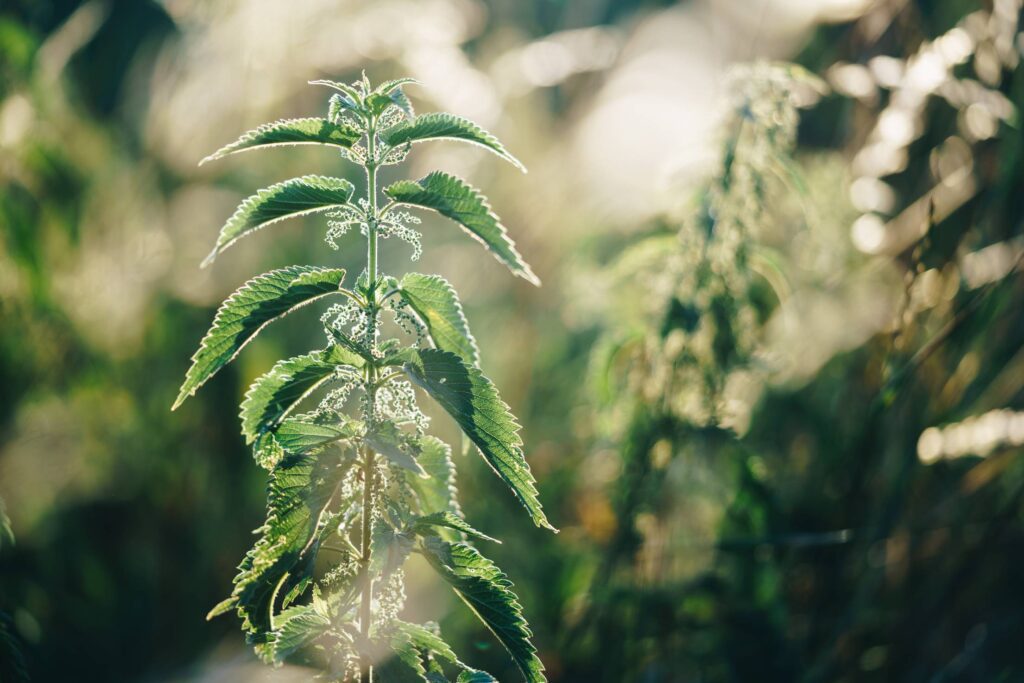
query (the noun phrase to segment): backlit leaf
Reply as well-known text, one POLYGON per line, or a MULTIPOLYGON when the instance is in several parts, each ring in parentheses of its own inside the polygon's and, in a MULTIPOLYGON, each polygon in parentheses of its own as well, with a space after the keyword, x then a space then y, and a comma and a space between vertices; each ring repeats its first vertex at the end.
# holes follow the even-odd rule
POLYGON ((234 153, 260 148, 312 144, 320 144, 348 149, 359 140, 361 133, 351 126, 340 124, 321 118, 298 118, 278 121, 263 125, 242 135, 238 140, 223 147, 201 161, 200 165, 234 153))
POLYGON ((394 146, 431 140, 458 140, 482 146, 508 161, 522 171, 527 171, 522 163, 507 151, 497 138, 468 119, 447 113, 427 113, 399 123, 383 132, 381 137, 389 146, 394 146))
POLYGON ((263 227, 286 219, 335 209, 348 203, 354 191, 353 185, 346 179, 312 175, 285 181, 260 190, 243 201, 221 229, 215 247, 203 262, 203 266, 209 265, 222 252, 242 237, 263 227))
POLYGON ((403 368, 413 382, 425 390, 451 415, 477 447, 492 468, 510 487, 529 512, 536 525, 554 530, 544 514, 534 485, 535 481, 523 454, 518 424, 491 381, 476 368, 468 365, 457 356, 449 352, 432 349, 409 349, 397 358, 404 360, 403 368))
POLYGON ((433 210, 455 221, 485 246, 515 274, 536 285, 541 283, 517 251, 513 242, 485 199, 478 191, 459 178, 436 170, 417 181, 407 180, 399 181, 385 188, 384 192, 397 202, 404 204, 433 210))
POLYGON ((241 349, 270 322, 300 307, 328 294, 337 293, 345 274, 344 269, 329 269, 310 266, 291 266, 261 275, 247 282, 221 305, 210 329, 202 340, 172 409, 176 408, 225 365, 235 358, 241 349))

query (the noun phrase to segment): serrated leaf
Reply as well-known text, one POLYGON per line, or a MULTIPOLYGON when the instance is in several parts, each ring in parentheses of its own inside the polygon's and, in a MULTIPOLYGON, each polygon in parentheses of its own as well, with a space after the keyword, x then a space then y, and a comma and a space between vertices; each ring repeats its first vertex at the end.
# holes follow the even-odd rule
POLYGON ((255 380, 247 392, 241 406, 242 433, 250 444, 264 431, 274 427, 293 410, 296 405, 318 387, 333 377, 338 366, 362 367, 363 359, 348 350, 338 346, 332 346, 328 349, 280 361, 269 371, 255 380))
POLYGON ((487 672, 479 670, 465 670, 459 674, 456 683, 498 683, 497 679, 492 676, 487 672))
POLYGON ((457 222, 488 249, 515 274, 536 285, 541 283, 515 248, 514 242, 509 238, 505 229, 484 198, 478 191, 459 178, 436 170, 417 181, 407 180, 398 181, 383 190, 387 195, 399 203, 433 210, 457 222))
POLYGON ((412 529, 415 533, 426 536, 437 535, 435 527, 444 527, 459 531, 469 536, 501 544, 501 541, 486 535, 472 527, 469 523, 460 517, 450 512, 442 511, 419 517, 412 523, 412 529))
POLYGON ((452 114, 435 112, 421 115, 399 123, 383 132, 381 136, 385 143, 392 147, 408 143, 413 143, 431 140, 454 140, 467 142, 481 146, 495 153, 525 173, 525 168, 521 162, 508 152, 497 138, 470 120, 452 114))
POLYGON ((360 92, 350 85, 341 82, 325 79, 319 79, 307 82, 311 85, 319 85, 331 88, 339 91, 358 105, 361 106, 363 102, 363 98, 360 92))
POLYGON ((535 524, 554 530, 544 514, 534 485, 535 481, 523 454, 518 424, 491 381, 476 368, 468 365, 453 353, 435 349, 409 349, 399 356, 404 360, 403 368, 411 380, 433 397, 455 420, 476 446, 495 472, 506 482, 529 512, 535 524))
POLYGON ((365 100, 365 105, 369 111, 374 117, 379 116, 387 109, 395 104, 393 98, 389 95, 378 93, 371 93, 365 100))
POLYGON ((388 94, 397 88, 405 85, 421 83, 417 79, 410 77, 400 77, 402 78, 392 79, 381 83, 373 92, 384 94, 388 94))
POLYGON ((373 668, 373 680, 382 683, 429 683, 421 652, 402 634, 395 631, 381 638, 377 638, 372 642, 373 650, 370 654, 383 660, 373 668), (392 655, 387 657, 387 651, 392 655))
POLYGON ((390 92, 388 96, 390 97, 395 106, 399 108, 404 113, 408 119, 412 119, 415 115, 414 109, 410 101, 402 88, 399 87, 390 92))
POLYGON ((462 514, 457 498, 457 491, 455 475, 455 466, 451 456, 451 450, 449 446, 436 437, 428 435, 421 439, 421 450, 418 461, 428 476, 424 478, 410 474, 406 478, 420 499, 421 513, 447 512, 457 515, 462 514))
POLYGON ((506 575, 492 562, 467 543, 449 543, 433 536, 423 540, 423 554, 431 565, 467 604, 508 651, 528 683, 546 682, 543 665, 536 655, 536 650, 530 641, 532 634, 522 614, 522 608, 506 575))
POLYGON ((259 645, 256 649, 261 659, 266 663, 282 664, 291 655, 312 643, 331 630, 332 624, 331 614, 327 613, 316 603, 290 607, 282 611, 275 619, 275 630, 267 642, 259 645))
POLYGON ((245 133, 237 140, 223 147, 199 162, 200 167, 206 163, 234 153, 260 148, 312 144, 320 144, 348 149, 359 140, 361 133, 351 126, 335 123, 327 119, 316 117, 282 120, 262 125, 245 133))
POLYGON ((373 352, 364 344, 352 338, 342 331, 334 327, 329 327, 328 331, 333 341, 337 344, 367 361, 373 362, 375 359, 373 352))
POLYGON ((243 559, 236 577, 230 602, 223 602, 211 611, 210 617, 223 613, 230 606, 236 607, 246 630, 253 634, 267 634, 271 631, 273 599, 286 575, 284 591, 288 591, 305 577, 305 573, 294 572, 300 560, 304 560, 304 570, 311 571, 316 548, 316 534, 320 517, 333 495, 347 465, 312 455, 293 455, 285 458, 273 469, 268 487, 267 520, 260 529, 261 537, 243 559))
POLYGON ((378 519, 374 525, 371 536, 371 570, 381 578, 385 578, 401 567, 413 549, 414 545, 414 537, 409 534, 394 528, 382 519, 378 519))
POLYGON ((390 422, 383 422, 369 427, 363 441, 374 451, 383 455, 397 465, 411 472, 420 477, 426 477, 426 473, 415 458, 420 452, 420 445, 390 422))
POLYGON ((335 209, 348 203, 354 191, 354 186, 345 179, 314 175, 310 175, 288 180, 260 190, 243 201, 221 229, 215 247, 203 262, 204 267, 208 265, 222 252, 243 236, 269 225, 286 219, 335 209))
POLYGON ((289 590, 282 600, 281 606, 284 610, 301 597, 307 588, 312 584, 314 580, 312 576, 304 576, 296 582, 294 586, 289 590))
POLYGON ((399 294, 408 304, 424 323, 431 338, 437 348, 454 353, 472 365, 479 365, 479 356, 476 342, 470 331, 462 306, 454 289, 446 280, 439 276, 408 273, 403 278, 399 286, 399 294))
POLYGON ((364 427, 362 422, 342 415, 337 416, 339 421, 327 422, 308 415, 289 417, 282 421, 273 433, 282 448, 291 453, 300 453, 307 452, 338 440, 350 439, 361 435, 364 427))
POLYGON ((271 469, 288 453, 296 454, 314 451, 335 442, 361 436, 364 430, 363 422, 339 415, 336 420, 328 422, 309 415, 302 415, 283 419, 275 428, 263 431, 257 436, 253 448, 255 462, 265 469, 271 469))
POLYGON ((172 409, 176 408, 225 365, 235 358, 242 348, 258 334, 266 325, 298 308, 326 295, 339 292, 345 273, 344 269, 330 269, 311 266, 292 266, 267 273, 250 280, 228 298, 218 310, 211 327, 200 343, 172 409))
POLYGON ((451 647, 443 640, 439 634, 422 625, 409 623, 399 620, 393 620, 392 625, 395 635, 422 651, 441 657, 454 664, 461 664, 451 647))

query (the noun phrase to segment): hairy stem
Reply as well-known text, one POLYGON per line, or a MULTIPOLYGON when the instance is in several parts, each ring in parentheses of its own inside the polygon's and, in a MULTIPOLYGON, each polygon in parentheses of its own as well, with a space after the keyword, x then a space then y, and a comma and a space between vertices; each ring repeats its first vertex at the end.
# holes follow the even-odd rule
MULTIPOLYGON (((371 352, 376 350, 378 304, 377 287, 377 194, 375 121, 371 120, 367 130, 367 160, 365 166, 367 185, 367 200, 369 204, 367 219, 367 266, 368 286, 367 290, 368 342, 371 352)), ((364 642, 368 641, 370 636, 373 583, 370 573, 371 539, 371 525, 373 514, 373 496, 375 452, 368 447, 364 447, 363 474, 364 485, 362 507, 361 556, 361 579, 362 590, 360 612, 360 633, 364 642)), ((377 378, 377 367, 371 363, 368 368, 366 386, 368 394, 365 423, 369 427, 373 425, 377 378)), ((372 663, 364 655, 360 667, 360 683, 373 683, 372 663)))

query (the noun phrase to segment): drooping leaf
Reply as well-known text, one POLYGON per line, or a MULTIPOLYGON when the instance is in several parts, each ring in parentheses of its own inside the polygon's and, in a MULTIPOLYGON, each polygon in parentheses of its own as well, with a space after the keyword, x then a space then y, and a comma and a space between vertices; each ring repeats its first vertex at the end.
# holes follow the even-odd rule
POLYGON ((404 204, 433 210, 457 222, 488 249, 515 274, 536 285, 540 284, 539 280, 522 258, 503 226, 482 195, 475 189, 459 178, 436 170, 417 181, 407 180, 399 181, 385 188, 384 192, 397 202, 404 204))
POLYGON ((459 531, 469 536, 497 543, 502 542, 477 530, 462 518, 447 511, 434 513, 417 518, 412 525, 413 531, 421 535, 436 535, 436 527, 445 527, 459 531))
POLYGON ((203 266, 209 265, 222 252, 243 236, 266 226, 286 219, 335 209, 348 203, 354 191, 354 186, 346 179, 312 175, 288 180, 260 190, 243 201, 221 229, 215 247, 203 262, 203 266))
POLYGON ((423 554, 431 565, 467 604, 509 652, 528 683, 546 682, 543 665, 536 655, 536 650, 530 641, 532 634, 523 616, 521 606, 506 575, 492 562, 471 546, 462 542, 450 543, 435 537, 423 539, 423 554))
POLYGON ((409 533, 396 529, 382 519, 378 519, 373 528, 371 536, 371 570, 382 578, 389 576, 402 566, 414 547, 414 537, 409 533))
POLYGON ((375 356, 369 347, 360 341, 354 339, 344 332, 332 326, 327 330, 335 343, 367 361, 375 361, 375 356))
POLYGON ((416 459, 420 452, 420 446, 418 442, 389 422, 383 422, 369 427, 363 440, 370 448, 386 457, 397 465, 421 477, 425 477, 426 473, 416 459))
POLYGON ((454 353, 464 359, 469 365, 479 365, 479 357, 476 343, 471 333, 461 304, 453 287, 444 279, 439 276, 408 273, 403 278, 399 286, 399 294, 415 312, 424 323, 431 338, 437 348, 454 353))
POLYGON ((449 446, 436 437, 428 435, 421 440, 421 450, 418 461, 428 476, 424 478, 410 473, 406 478, 420 499, 422 513, 447 512, 461 516, 462 512, 457 499, 457 490, 455 476, 455 466, 451 456, 451 450, 449 446))
POLYGON ((456 421, 495 471, 510 487, 529 512, 535 524, 554 530, 544 514, 534 485, 535 481, 523 454, 518 424, 491 381, 476 368, 468 365, 453 353, 434 349, 409 349, 397 358, 404 360, 403 368, 411 380, 433 397, 456 421))
MULTIPOLYGON (((318 523, 323 512, 330 501, 348 464, 312 455, 293 455, 285 458, 273 469, 268 487, 267 520, 260 529, 261 537, 243 559, 236 577, 231 598, 214 608, 208 617, 209 619, 235 606, 243 620, 243 627, 252 634, 268 634, 271 630, 273 599, 279 590, 286 592, 304 578, 304 573, 295 571, 301 560, 305 571, 312 571, 312 559, 316 552, 318 523), (282 588, 278 585, 288 575, 282 588)), ((265 642, 265 638, 254 638, 253 642, 265 642)))
POLYGON ((381 83, 378 87, 374 89, 374 92, 384 94, 388 94, 401 86, 421 83, 417 79, 410 77, 400 77, 402 78, 392 79, 381 83))
POLYGON ((289 453, 304 453, 338 440, 354 438, 362 433, 364 427, 362 422, 339 414, 336 421, 327 421, 308 415, 289 417, 282 421, 273 432, 279 444, 289 453))
POLYGON ((276 427, 262 431, 257 437, 253 446, 254 458, 262 468, 271 469, 286 455, 313 452, 328 444, 361 436, 364 430, 363 422, 339 415, 331 422, 312 415, 301 415, 283 419, 276 427))
POLYGON ((398 631, 382 634, 372 640, 370 656, 378 661, 373 670, 373 679, 382 683, 429 683, 422 653, 405 634, 398 631))
POLYGON ((363 367, 363 359, 344 348, 335 345, 324 350, 280 361, 269 371, 255 380, 247 392, 241 406, 240 418, 247 443, 252 443, 263 431, 273 428, 304 398, 326 381, 335 376, 336 368, 344 366, 355 368, 363 367))
POLYGON ((382 138, 389 146, 394 146, 431 140, 458 140, 482 146, 508 161, 522 171, 527 171, 522 163, 507 151, 497 138, 470 120, 448 113, 427 113, 397 124, 382 133, 382 138))
POLYGON ((308 266, 293 266, 266 273, 248 281, 221 305, 210 329, 201 341, 172 409, 176 408, 225 365, 235 358, 242 348, 270 322, 300 307, 328 294, 337 293, 345 274, 344 269, 331 269, 308 266))
POLYGON ((206 163, 234 153, 260 148, 312 144, 319 144, 349 149, 360 137, 360 132, 351 126, 336 123, 323 118, 298 118, 278 121, 263 125, 242 135, 239 139, 223 147, 200 161, 200 166, 206 163))
POLYGON ((461 664, 450 646, 442 639, 440 635, 426 626, 396 620, 391 623, 395 634, 415 647, 423 651, 442 658, 454 664, 461 664))
POLYGON ((310 604, 290 607, 282 611, 274 620, 275 629, 266 642, 256 646, 257 653, 265 663, 283 664, 287 658, 329 632, 332 626, 332 616, 330 607, 326 601, 316 597, 310 604))
POLYGON ((311 85, 319 85, 331 88, 340 92, 359 106, 362 106, 363 100, 362 94, 355 88, 348 84, 336 81, 325 79, 319 79, 307 82, 311 85))
POLYGON ((399 108, 405 115, 408 119, 412 119, 415 115, 414 109, 410 101, 402 88, 398 87, 388 94, 395 106, 399 108))

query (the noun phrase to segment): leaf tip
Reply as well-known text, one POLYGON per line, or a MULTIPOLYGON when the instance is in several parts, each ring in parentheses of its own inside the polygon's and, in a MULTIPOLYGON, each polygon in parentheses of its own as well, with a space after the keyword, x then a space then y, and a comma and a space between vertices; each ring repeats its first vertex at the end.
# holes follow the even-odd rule
POLYGON ((235 598, 231 597, 219 603, 210 610, 205 617, 206 621, 210 621, 216 617, 228 612, 235 604, 235 598))

